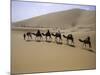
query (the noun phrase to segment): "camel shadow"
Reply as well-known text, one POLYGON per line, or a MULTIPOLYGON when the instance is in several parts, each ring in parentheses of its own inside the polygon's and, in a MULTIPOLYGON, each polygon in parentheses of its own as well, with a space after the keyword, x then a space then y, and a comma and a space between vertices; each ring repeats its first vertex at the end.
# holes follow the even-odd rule
POLYGON ((27 39, 26 42, 33 42, 31 41, 38 42, 43 42, 40 40, 31 40, 27 39))
POLYGON ((86 48, 82 48, 85 50, 93 53, 96 53, 94 50, 86 48))
POLYGON ((53 42, 48 40, 44 42, 50 43, 53 42))
POLYGON ((57 44, 62 45, 64 43, 60 42, 56 42, 57 44))
POLYGON ((27 42, 31 42, 33 40, 28 40, 30 39, 26 40, 27 42))
POLYGON ((67 45, 71 47, 75 47, 75 45, 67 44, 67 45))
POLYGON ((34 40, 37 42, 43 42, 40 40, 34 40))

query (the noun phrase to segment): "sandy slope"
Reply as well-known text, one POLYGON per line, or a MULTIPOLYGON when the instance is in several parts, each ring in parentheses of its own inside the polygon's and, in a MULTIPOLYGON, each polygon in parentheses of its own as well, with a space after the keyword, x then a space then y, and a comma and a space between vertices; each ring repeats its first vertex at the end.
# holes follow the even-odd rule
POLYGON ((73 33, 75 40, 75 47, 73 47, 66 45, 66 42, 64 38, 63 39, 63 44, 56 44, 54 41, 50 43, 46 42, 38 42, 34 41, 34 38, 33 41, 31 41, 27 42, 23 40, 23 33, 26 31, 20 31, 12 30, 11 48, 12 56, 11 65, 12 73, 26 73, 39 72, 56 71, 72 70, 83 69, 95 69, 96 67, 96 55, 95 51, 96 53, 95 46, 95 32, 93 31, 85 33, 83 32, 77 32, 73 33), (82 38, 84 36, 89 35, 87 34, 91 35, 91 39, 93 48, 91 49, 83 49, 82 46, 82 42, 81 44, 78 40, 78 38, 82 38))
POLYGON ((34 27, 32 28, 36 27, 34 28, 38 27, 37 28, 43 27, 44 28, 46 27, 51 28, 49 27, 59 28, 59 27, 63 29, 69 29, 70 27, 74 27, 78 25, 82 25, 83 27, 83 25, 88 26, 86 25, 91 25, 91 24, 95 26, 96 20, 95 22, 96 18, 96 11, 92 11, 80 9, 73 9, 69 10, 66 10, 58 12, 52 13, 51 13, 44 15, 36 17, 32 17, 32 18, 21 21, 20 22, 12 23, 12 26, 17 27, 34 27))

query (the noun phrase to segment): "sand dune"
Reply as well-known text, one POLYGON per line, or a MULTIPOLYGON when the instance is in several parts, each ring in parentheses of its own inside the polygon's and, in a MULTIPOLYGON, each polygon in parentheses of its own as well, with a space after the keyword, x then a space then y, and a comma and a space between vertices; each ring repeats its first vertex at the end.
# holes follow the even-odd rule
POLYGON ((95 18, 96 14, 95 11, 91 11, 80 9, 72 9, 70 10, 69 10, 58 12, 48 14, 36 17, 31 18, 29 19, 14 23, 12 23, 12 26, 19 27, 34 27, 32 28, 36 27, 34 28, 38 27, 37 28, 41 27, 54 28, 52 27, 57 28, 61 28, 65 29, 66 27, 66 29, 80 25, 86 25, 84 26, 88 25, 92 25, 91 24, 95 26, 96 20, 95 22, 96 18, 96 16, 95 18))

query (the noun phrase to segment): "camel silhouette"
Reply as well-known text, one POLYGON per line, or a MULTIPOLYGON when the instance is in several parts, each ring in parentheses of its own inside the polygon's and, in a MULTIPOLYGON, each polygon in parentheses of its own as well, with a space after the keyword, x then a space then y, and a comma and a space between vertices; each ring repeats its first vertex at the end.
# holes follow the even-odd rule
POLYGON ((55 37, 55 41, 58 42, 62 42, 62 39, 60 31, 56 32, 55 35, 53 32, 52 35, 53 36, 55 37), (56 40, 59 39, 59 41, 56 40))
POLYGON ((36 39, 40 37, 40 41, 42 39, 42 35, 40 31, 41 30, 37 30, 37 32, 35 33, 31 33, 36 36, 35 39, 36 40, 38 40, 36 39))
POLYGON ((25 33, 23 34, 24 40, 26 40, 26 34, 25 33))
POLYGON ((89 48, 93 47, 91 45, 90 36, 87 37, 87 38, 83 40, 81 39, 78 40, 81 42, 83 42, 83 46, 87 47, 86 46, 87 43, 89 46, 89 48))
POLYGON ((69 40, 71 40, 71 44, 75 45, 74 44, 74 39, 72 34, 68 34, 67 36, 65 35, 62 36, 67 39, 67 44, 69 44, 69 40))
POLYGON ((49 30, 45 33, 42 33, 43 37, 44 35, 46 39, 47 42, 48 40, 48 36, 50 40, 51 39, 52 39, 50 31, 49 30))
POLYGON ((28 37, 27 40, 32 39, 32 37, 31 32, 28 32, 23 34, 24 39, 25 41, 27 36, 28 37))

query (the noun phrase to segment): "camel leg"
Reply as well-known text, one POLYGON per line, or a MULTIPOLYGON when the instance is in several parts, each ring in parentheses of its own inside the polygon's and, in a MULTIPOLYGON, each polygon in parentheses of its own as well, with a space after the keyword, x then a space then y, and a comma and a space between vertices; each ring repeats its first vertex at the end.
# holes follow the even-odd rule
POLYGON ((55 37, 55 41, 57 42, 57 37, 55 37))
POLYGON ((27 34, 25 39, 27 40, 27 34))
POLYGON ((26 35, 24 34, 23 36, 25 41, 26 35))
POLYGON ((25 36, 24 39, 25 41, 25 36))
POLYGON ((47 35, 46 37, 46 42, 47 40, 47 35))
POLYGON ((28 36, 28 41, 29 39, 29 34, 28 36))
POLYGON ((84 48, 85 45, 84 42, 82 47, 84 48))
POLYGON ((60 42, 62 42, 62 38, 60 36, 60 42))
POLYGON ((86 49, 86 45, 85 43, 85 47, 86 49))
POLYGON ((91 41, 89 44, 89 48, 93 47, 91 45, 91 41))
POLYGON ((67 39, 67 46, 69 43, 69 39, 67 39))
POLYGON ((28 34, 27 36, 27 41, 28 39, 28 34))
POLYGON ((39 40, 41 40, 41 35, 40 38, 39 40))
POLYGON ((62 40, 61 37, 59 37, 59 44, 62 40))
POLYGON ((26 40, 25 37, 27 36, 24 36, 24 40, 26 40))
POLYGON ((72 38, 72 43, 74 46, 74 40, 72 38))
POLYGON ((51 36, 48 38, 52 40, 52 37, 51 36))
POLYGON ((29 39, 29 34, 28 36, 28 41, 29 39))
POLYGON ((58 42, 60 42, 60 38, 58 38, 58 42))
POLYGON ((50 40, 50 36, 48 36, 49 42, 50 40))
POLYGON ((35 40, 38 40, 36 38, 38 37, 35 36, 35 40))
POLYGON ((59 43, 61 41, 60 37, 59 39, 59 43))
POLYGON ((30 35, 31 40, 32 39, 32 35, 30 35))
POLYGON ((40 40, 43 40, 42 36, 40 36, 40 40))
POLYGON ((68 43, 68 38, 67 40, 67 45, 68 43))
POLYGON ((73 40, 71 40, 72 46, 73 44, 73 40))

